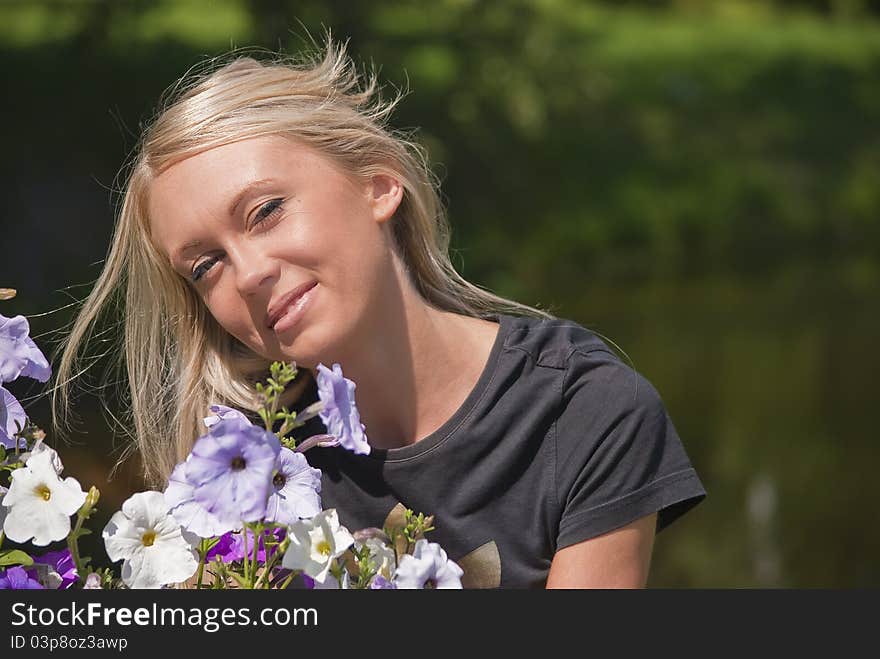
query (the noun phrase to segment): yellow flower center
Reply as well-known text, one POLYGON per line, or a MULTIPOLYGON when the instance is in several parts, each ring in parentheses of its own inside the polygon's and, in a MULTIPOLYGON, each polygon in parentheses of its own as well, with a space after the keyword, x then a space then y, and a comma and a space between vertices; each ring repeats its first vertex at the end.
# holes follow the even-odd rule
POLYGON ((39 484, 34 490, 37 496, 41 497, 45 501, 49 501, 51 497, 51 491, 48 486, 44 484, 39 484))
POLYGON ((331 548, 330 544, 326 540, 322 540, 317 544, 316 548, 318 552, 322 555, 327 556, 331 554, 331 548))
POLYGON ((142 538, 142 542, 143 546, 148 547, 153 546, 156 536, 156 531, 150 530, 143 534, 142 538))

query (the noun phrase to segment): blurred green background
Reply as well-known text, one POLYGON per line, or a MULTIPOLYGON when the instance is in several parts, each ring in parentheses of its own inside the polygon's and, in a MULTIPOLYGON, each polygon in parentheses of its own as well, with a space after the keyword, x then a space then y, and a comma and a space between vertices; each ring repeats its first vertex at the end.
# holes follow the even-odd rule
MULTIPOLYGON (((873 472, 879 434, 871 415, 878 405, 880 302, 880 2, 849 0, 576 2, 572 0, 372 2, 270 0, 54 2, 0 2, 0 50, 4 77, 2 187, 0 284, 20 291, 0 312, 29 316, 36 341, 47 354, 72 311, 68 304, 87 293, 106 253, 117 198, 115 176, 164 88, 196 62, 234 47, 259 46, 296 53, 329 27, 359 61, 376 64, 390 96, 396 87, 410 87, 392 123, 396 128, 417 128, 440 178, 453 229, 453 262, 466 279, 504 295, 577 321, 613 340, 660 392, 710 496, 657 538, 649 587, 880 587, 879 479, 873 472)), ((139 486, 136 463, 107 478, 121 444, 92 392, 80 398, 80 445, 60 448, 68 473, 104 492, 100 511, 107 517, 139 486)), ((8 386, 51 437, 49 409, 39 384, 21 380, 8 386)))

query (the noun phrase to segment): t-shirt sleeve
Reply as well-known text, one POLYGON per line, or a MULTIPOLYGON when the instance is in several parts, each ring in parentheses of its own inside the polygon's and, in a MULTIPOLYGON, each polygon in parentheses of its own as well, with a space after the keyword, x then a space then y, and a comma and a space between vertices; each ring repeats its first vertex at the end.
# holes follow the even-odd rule
POLYGON ((704 499, 707 493, 689 459, 658 392, 649 381, 614 355, 603 350, 592 350, 587 352, 575 351, 569 359, 564 379, 562 409, 556 425, 556 476, 557 500, 562 508, 556 550, 622 527, 653 512, 658 512, 656 531, 660 531, 704 499))

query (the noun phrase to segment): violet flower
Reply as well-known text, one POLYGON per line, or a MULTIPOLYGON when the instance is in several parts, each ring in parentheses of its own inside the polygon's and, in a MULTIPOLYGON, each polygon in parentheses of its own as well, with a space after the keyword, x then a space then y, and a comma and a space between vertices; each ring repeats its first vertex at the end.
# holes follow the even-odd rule
POLYGON ((209 511, 200 503, 193 499, 194 486, 186 479, 185 472, 186 462, 181 462, 173 470, 164 493, 172 515, 181 526, 202 538, 208 538, 222 535, 230 531, 239 529, 243 526, 240 519, 222 519, 209 511))
POLYGON ((224 418, 210 428, 208 433, 197 440, 191 454, 184 467, 185 478, 193 487, 193 500, 225 522, 230 521, 254 522, 264 518, 267 500, 272 488, 272 479, 276 459, 280 451, 280 442, 275 435, 238 417, 224 418))
POLYGON ((26 570, 20 566, 13 566, 0 573, 0 589, 24 590, 37 589, 45 589, 38 581, 28 574, 26 570))
POLYGON ((397 589, 397 586, 393 582, 388 580, 380 574, 378 574, 371 580, 370 584, 369 589, 397 589))
POLYGON ((69 549, 65 548, 59 551, 49 552, 41 556, 34 558, 34 567, 38 568, 38 572, 45 572, 46 576, 40 580, 47 588, 58 589, 67 589, 77 582, 78 576, 75 564, 69 549))
MULTIPOLYGON (((14 448, 16 443, 14 435, 18 432, 19 428, 23 428, 27 421, 27 417, 20 403, 11 393, 0 385, 0 444, 8 449, 14 448)), ((25 439, 18 437, 17 441, 19 449, 27 449, 27 443, 25 439)))
POLYGON ((357 454, 369 454, 371 449, 364 432, 365 426, 361 423, 354 396, 356 384, 343 376, 340 364, 333 364, 332 371, 322 364, 318 364, 317 382, 319 398, 324 404, 319 416, 330 434, 337 437, 343 447, 357 454))
MULTIPOLYGON (((254 535, 250 529, 246 529, 241 532, 223 534, 219 540, 206 554, 206 563, 211 561, 218 556, 223 563, 230 563, 244 560, 244 552, 247 551, 249 557, 253 557, 254 535), (245 532, 247 540, 245 542, 245 532)), ((282 542, 286 534, 285 530, 280 528, 264 529, 257 550, 257 562, 265 563, 266 559, 271 557, 277 550, 277 545, 270 547, 267 557, 265 541, 273 537, 276 543, 282 542)))
POLYGON ((209 407, 209 409, 213 414, 203 419, 204 424, 209 428, 215 425, 220 421, 224 419, 235 418, 240 418, 246 422, 250 423, 249 419, 244 414, 238 410, 224 405, 214 404, 209 407))
POLYGON ((283 446, 276 459, 275 472, 272 479, 273 490, 269 496, 266 509, 266 520, 282 524, 289 525, 301 519, 310 518, 321 512, 321 500, 319 495, 321 488, 321 471, 310 466, 302 453, 293 451, 283 446))
POLYGON ((0 383, 12 381, 21 376, 29 377, 45 383, 51 375, 51 369, 47 360, 40 350, 29 336, 29 324, 26 318, 20 315, 10 318, 0 315, 0 383))

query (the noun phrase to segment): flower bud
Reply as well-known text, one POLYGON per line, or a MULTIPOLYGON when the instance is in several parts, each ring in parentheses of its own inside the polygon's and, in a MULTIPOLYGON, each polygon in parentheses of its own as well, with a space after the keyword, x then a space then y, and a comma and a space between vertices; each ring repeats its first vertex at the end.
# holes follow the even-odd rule
POLYGON ((98 503, 100 496, 100 491, 95 486, 91 486, 87 494, 84 502, 79 511, 80 515, 88 516, 98 503))

